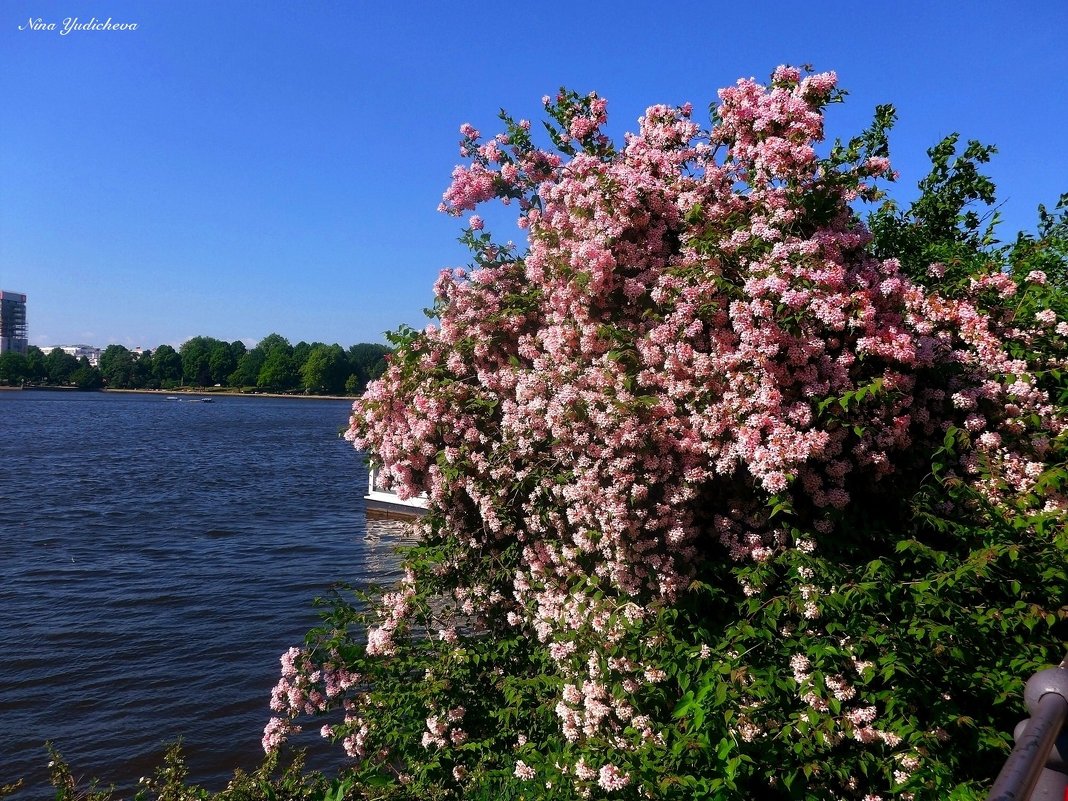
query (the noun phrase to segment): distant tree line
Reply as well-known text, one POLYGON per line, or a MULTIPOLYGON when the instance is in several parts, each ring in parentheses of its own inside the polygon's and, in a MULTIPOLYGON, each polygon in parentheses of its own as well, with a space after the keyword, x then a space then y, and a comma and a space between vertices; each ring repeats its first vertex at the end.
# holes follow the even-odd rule
POLYGON ((85 356, 79 359, 57 348, 47 353, 32 345, 26 354, 6 353, 0 356, 0 383, 11 385, 34 384, 58 386, 76 386, 83 389, 174 389, 182 386, 203 387, 216 386, 277 392, 302 392, 310 394, 361 394, 369 381, 383 374, 390 348, 382 344, 362 343, 344 349, 338 344, 300 342, 294 346, 283 336, 271 333, 250 350, 240 341, 228 342, 198 335, 176 349, 169 345, 161 345, 153 351, 132 351, 121 345, 109 345, 101 355, 98 367, 91 366, 85 356))

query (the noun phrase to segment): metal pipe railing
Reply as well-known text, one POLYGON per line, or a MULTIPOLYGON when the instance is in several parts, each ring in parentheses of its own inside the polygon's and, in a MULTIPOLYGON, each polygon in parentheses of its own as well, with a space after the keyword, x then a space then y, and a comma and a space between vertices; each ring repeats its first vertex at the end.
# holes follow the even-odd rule
POLYGON ((1014 748, 998 776, 988 796, 988 801, 1067 801, 1068 776, 1065 772, 1063 756, 1055 753, 1054 747, 1068 719, 1068 655, 1060 665, 1037 673, 1027 683, 1024 696, 1031 718, 1021 724, 1014 748))

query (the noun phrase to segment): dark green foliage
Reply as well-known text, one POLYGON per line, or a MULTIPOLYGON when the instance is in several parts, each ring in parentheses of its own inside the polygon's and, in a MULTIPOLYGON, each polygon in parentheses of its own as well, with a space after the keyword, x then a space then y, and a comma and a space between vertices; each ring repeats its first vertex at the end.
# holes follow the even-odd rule
POLYGON ((139 360, 137 355, 129 351, 125 346, 113 344, 108 346, 100 356, 99 366, 105 385, 114 388, 129 388, 137 385, 136 380, 136 364, 139 360))
POLYGON ((381 376, 386 368, 386 358, 393 351, 390 347, 378 344, 362 343, 348 348, 347 353, 351 374, 356 377, 355 390, 352 394, 361 393, 368 382, 381 376))
POLYGON ((78 362, 78 367, 70 375, 70 383, 83 390, 92 390, 101 389, 104 385, 104 380, 99 369, 91 366, 86 357, 82 357, 78 362))
POLYGON ((263 364, 257 377, 256 383, 257 387, 279 391, 294 388, 297 384, 298 376, 291 348, 286 340, 282 339, 281 343, 275 342, 265 347, 262 342, 256 347, 264 347, 265 353, 263 364))
POLYGON ((48 381, 55 385, 65 385, 70 383, 70 377, 78 367, 78 361, 76 357, 63 351, 56 347, 45 356, 44 365, 48 381))
POLYGON ((28 360, 25 355, 13 352, 8 352, 0 355, 0 383, 11 385, 19 385, 29 378, 29 367, 28 360))
POLYGON ((885 201, 880 209, 869 216, 868 224, 875 237, 874 254, 881 258, 897 258, 913 281, 926 285, 933 281, 928 269, 932 263, 945 264, 948 273, 937 282, 940 288, 962 281, 972 274, 992 256, 987 249, 995 243, 996 213, 983 209, 995 204, 995 186, 979 166, 989 162, 996 149, 971 140, 961 154, 957 153, 958 134, 951 134, 927 152, 933 164, 931 171, 919 184, 921 195, 904 211, 892 200, 885 201))
MULTIPOLYGON (((268 758, 252 773, 237 770, 225 789, 215 793, 188 781, 188 771, 180 742, 168 748, 162 764, 153 775, 143 778, 138 789, 132 797, 133 801, 277 801, 353 801, 370 798, 364 792, 358 792, 352 778, 329 779, 321 774, 305 771, 303 754, 297 754, 287 765, 282 765, 277 755, 268 758)), ((55 801, 121 801, 113 788, 99 788, 94 781, 84 786, 73 774, 70 767, 58 752, 49 745, 50 763, 50 781, 55 791, 55 801)), ((9 788, 13 793, 17 786, 0 788, 0 799, 9 788)))
POLYGON ((161 388, 172 388, 178 385, 182 377, 182 364, 181 357, 172 346, 164 344, 158 347, 152 356, 152 377, 161 388))
POLYGON ((1061 195, 1052 213, 1043 205, 1038 206, 1039 220, 1036 233, 1020 232, 1009 252, 1009 260, 1015 274, 1025 276, 1027 271, 1038 270, 1045 272, 1051 282, 1062 291, 1068 289, 1068 193, 1061 195))
POLYGON ((279 334, 270 334, 250 350, 240 340, 230 343, 200 335, 189 340, 177 351, 170 345, 161 345, 154 351, 132 351, 121 345, 109 345, 101 355, 99 368, 79 363, 77 358, 57 349, 46 355, 32 345, 26 355, 7 353, 0 356, 0 384, 12 386, 45 383, 58 386, 76 386, 83 389, 173 389, 183 385, 201 387, 257 388, 281 392, 302 392, 306 394, 355 395, 362 393, 368 381, 381 375, 392 348, 380 344, 362 343, 345 350, 338 344, 300 343, 294 347, 279 334))
POLYGON ((328 346, 320 343, 310 349, 300 370, 302 381, 305 391, 315 394, 342 394, 345 390, 345 383, 350 373, 350 367, 345 353, 338 344, 328 346))
POLYGON ((255 386, 265 358, 264 352, 258 348, 254 348, 241 355, 235 370, 228 378, 229 387, 242 387, 255 386))

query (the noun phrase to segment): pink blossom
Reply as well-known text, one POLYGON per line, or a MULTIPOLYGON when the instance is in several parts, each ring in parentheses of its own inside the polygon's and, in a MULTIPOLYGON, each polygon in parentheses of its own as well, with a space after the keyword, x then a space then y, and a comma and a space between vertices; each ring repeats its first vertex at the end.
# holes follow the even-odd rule
POLYGON ((630 776, 612 764, 606 764, 599 769, 598 776, 598 783, 605 791, 612 791, 622 789, 628 785, 630 781, 630 776))
POLYGON ((290 721, 282 718, 272 717, 265 728, 262 740, 262 747, 266 753, 270 753, 278 749, 285 741, 289 734, 295 734, 300 732, 301 728, 292 724, 290 721))
POLYGON ((1035 313, 1035 319, 1040 323, 1047 326, 1051 326, 1058 321, 1056 315, 1051 309, 1045 309, 1035 313))
POLYGON ((514 774, 515 777, 521 780, 532 780, 535 776, 535 770, 527 765, 522 760, 518 760, 515 765, 514 774))
POLYGON ((861 727, 870 725, 874 721, 876 714, 876 708, 873 706, 861 707, 849 711, 847 714, 848 719, 856 726, 861 727))
POLYGON ((587 765, 584 758, 580 757, 574 768, 575 775, 582 780, 590 780, 596 777, 598 773, 587 765))

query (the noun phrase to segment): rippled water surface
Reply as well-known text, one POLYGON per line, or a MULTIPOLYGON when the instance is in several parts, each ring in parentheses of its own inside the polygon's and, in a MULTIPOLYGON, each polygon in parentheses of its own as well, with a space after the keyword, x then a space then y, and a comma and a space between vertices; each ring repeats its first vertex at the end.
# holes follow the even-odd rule
POLYGON ((278 656, 318 621, 311 601, 337 581, 390 582, 397 578, 393 548, 405 538, 404 525, 365 522, 362 496, 367 481, 362 459, 337 435, 349 412, 346 401, 219 397, 209 404, 170 400, 162 395, 6 391, 0 399, 0 785, 24 776, 29 784, 16 798, 47 798, 45 741, 50 739, 80 774, 128 787, 157 764, 166 745, 180 737, 187 749, 192 779, 220 788, 235 767, 257 765, 271 686, 277 681, 278 656))

